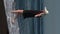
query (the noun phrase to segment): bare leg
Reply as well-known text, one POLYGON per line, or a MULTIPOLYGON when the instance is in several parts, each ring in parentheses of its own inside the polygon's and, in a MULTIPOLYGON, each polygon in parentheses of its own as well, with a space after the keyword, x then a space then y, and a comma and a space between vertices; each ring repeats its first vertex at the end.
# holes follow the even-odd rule
POLYGON ((33 17, 39 17, 43 15, 45 13, 39 13, 41 14, 37 14, 33 17))
POLYGON ((24 10, 13 10, 12 13, 23 13, 24 10))
POLYGON ((37 17, 41 16, 49 13, 46 13, 49 11, 46 10, 41 10, 41 13, 38 13, 34 16, 37 17))

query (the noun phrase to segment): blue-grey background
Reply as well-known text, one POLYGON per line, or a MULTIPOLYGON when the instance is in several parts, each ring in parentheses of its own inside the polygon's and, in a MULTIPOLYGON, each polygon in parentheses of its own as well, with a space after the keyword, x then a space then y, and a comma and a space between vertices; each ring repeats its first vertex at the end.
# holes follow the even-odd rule
POLYGON ((49 11, 49 14, 45 16, 44 21, 44 34, 60 34, 60 0, 45 0, 45 3, 49 11))

